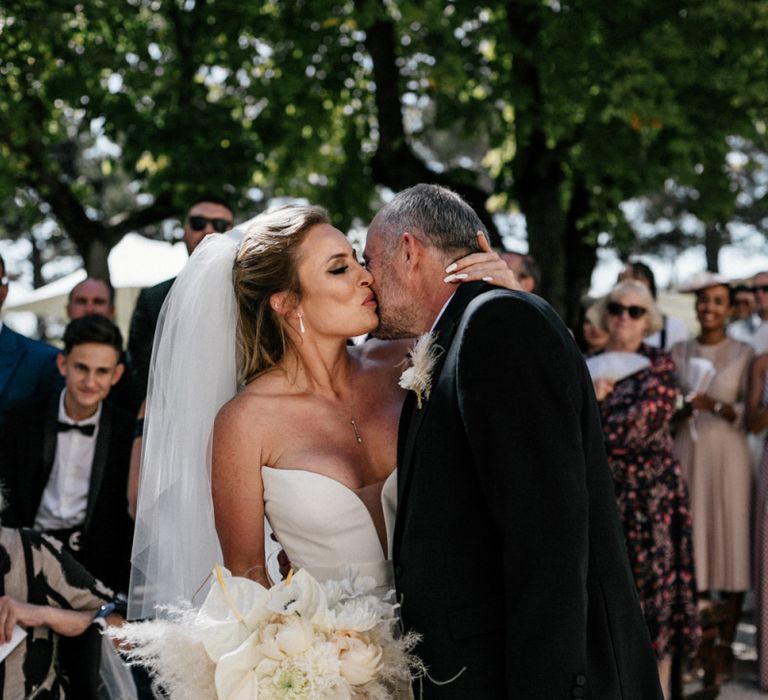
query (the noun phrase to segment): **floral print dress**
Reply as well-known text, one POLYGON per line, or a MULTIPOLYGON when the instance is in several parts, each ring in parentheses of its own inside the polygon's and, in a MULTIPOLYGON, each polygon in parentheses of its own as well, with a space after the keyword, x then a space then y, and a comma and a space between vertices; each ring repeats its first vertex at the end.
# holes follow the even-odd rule
POLYGON ((674 459, 670 422, 675 411, 678 389, 674 364, 669 355, 656 349, 643 345, 639 352, 649 358, 652 366, 619 382, 600 405, 606 451, 612 474, 630 562, 641 604, 657 658, 673 655, 692 655, 695 651, 700 634, 695 598, 690 513, 687 491, 678 462, 674 459))

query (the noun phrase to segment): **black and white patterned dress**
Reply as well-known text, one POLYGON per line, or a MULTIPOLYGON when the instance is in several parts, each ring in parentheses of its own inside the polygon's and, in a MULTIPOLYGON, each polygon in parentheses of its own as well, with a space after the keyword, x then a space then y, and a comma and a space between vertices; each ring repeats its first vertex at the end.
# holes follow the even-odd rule
MULTIPOLYGON (((0 527, 0 595, 7 595, 25 603, 77 610, 95 610, 113 598, 113 593, 90 574, 66 552, 62 551, 60 543, 33 530, 0 527)), ((0 686, 3 700, 17 700, 21 698, 58 699, 66 697, 56 666, 58 635, 46 627, 28 628, 27 636, 0 665, 0 686)))

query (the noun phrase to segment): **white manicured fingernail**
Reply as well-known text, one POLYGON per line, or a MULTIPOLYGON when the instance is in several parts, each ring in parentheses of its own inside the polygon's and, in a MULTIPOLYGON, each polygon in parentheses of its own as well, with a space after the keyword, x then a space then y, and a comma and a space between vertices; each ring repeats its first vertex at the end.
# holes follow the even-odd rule
POLYGON ((488 276, 482 278, 482 281, 488 282, 492 282, 494 277, 488 276))
POLYGON ((445 270, 446 273, 450 273, 456 270, 457 268, 457 263, 452 263, 452 264, 448 266, 445 270))
POLYGON ((468 278, 469 275, 465 273, 460 273, 453 275, 455 279, 461 280, 464 279, 468 278))
POLYGON ((448 283, 452 282, 456 279, 456 275, 452 274, 451 274, 447 276, 446 276, 443 281, 446 283, 448 283))

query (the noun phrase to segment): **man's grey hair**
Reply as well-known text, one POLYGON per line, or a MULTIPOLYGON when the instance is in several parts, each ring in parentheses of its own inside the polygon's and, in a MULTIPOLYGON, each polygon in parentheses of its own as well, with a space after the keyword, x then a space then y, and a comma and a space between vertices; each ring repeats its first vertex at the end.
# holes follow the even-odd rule
POLYGON ((458 194, 444 187, 430 184, 418 184, 397 194, 394 199, 382 208, 376 218, 378 226, 388 234, 397 236, 407 231, 417 236, 423 235, 431 245, 442 251, 462 251, 475 252, 480 250, 476 234, 481 230, 488 237, 487 229, 471 206, 464 201, 458 194))

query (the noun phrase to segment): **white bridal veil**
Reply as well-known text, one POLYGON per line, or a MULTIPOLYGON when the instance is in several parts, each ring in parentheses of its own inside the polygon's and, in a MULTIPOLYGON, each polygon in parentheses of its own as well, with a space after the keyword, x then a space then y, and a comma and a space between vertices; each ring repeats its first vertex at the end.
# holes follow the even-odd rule
POLYGON ((210 484, 210 461, 212 429, 216 413, 237 392, 236 306, 232 281, 233 261, 243 235, 242 227, 221 235, 208 235, 198 246, 173 285, 160 314, 154 342, 148 388, 138 503, 134 538, 128 614, 131 619, 157 616, 156 606, 184 601, 200 602, 207 591, 205 583, 214 564, 223 560, 214 524, 210 484))

